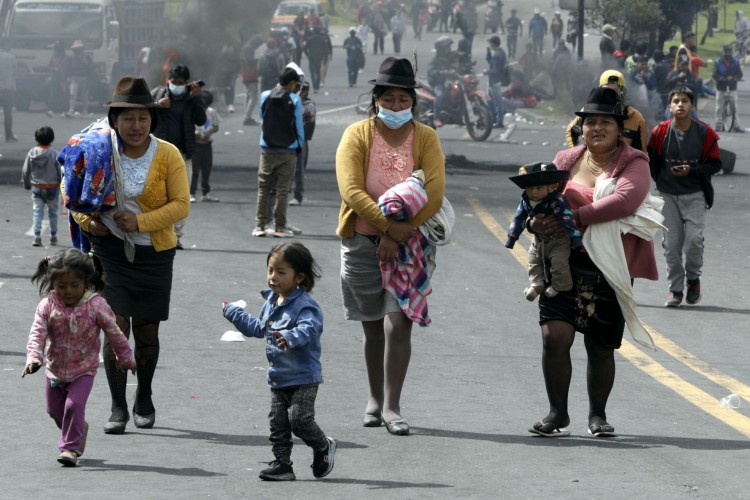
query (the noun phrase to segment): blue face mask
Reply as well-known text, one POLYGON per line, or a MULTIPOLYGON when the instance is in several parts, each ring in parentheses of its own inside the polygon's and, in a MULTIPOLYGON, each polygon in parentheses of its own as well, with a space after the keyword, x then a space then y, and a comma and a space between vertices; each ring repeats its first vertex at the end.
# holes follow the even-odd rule
POLYGON ((408 122, 413 118, 412 110, 410 108, 395 112, 381 107, 377 115, 377 116, 389 129, 398 129, 408 122))

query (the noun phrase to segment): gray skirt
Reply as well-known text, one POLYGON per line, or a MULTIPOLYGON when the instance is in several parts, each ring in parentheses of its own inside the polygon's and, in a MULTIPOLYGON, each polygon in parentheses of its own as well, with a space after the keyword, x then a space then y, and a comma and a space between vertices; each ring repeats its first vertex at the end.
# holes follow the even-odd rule
MULTIPOLYGON (((356 233, 352 238, 342 238, 341 249, 341 263, 340 276, 343 305, 346 319, 354 321, 374 321, 382 319, 389 313, 403 312, 394 295, 384 289, 382 283, 382 275, 378 259, 376 255, 377 237, 356 233)), ((429 274, 431 277, 436 266, 435 261, 436 250, 434 247, 427 257, 429 274)))

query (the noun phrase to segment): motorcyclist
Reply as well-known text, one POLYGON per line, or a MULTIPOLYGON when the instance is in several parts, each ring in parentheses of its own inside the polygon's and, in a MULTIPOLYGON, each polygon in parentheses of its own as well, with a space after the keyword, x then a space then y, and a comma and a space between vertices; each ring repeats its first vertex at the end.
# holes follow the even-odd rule
POLYGON ((432 88, 435 94, 434 111, 434 123, 435 127, 441 127, 443 123, 439 116, 441 116, 444 88, 446 82, 454 71, 452 60, 451 46, 454 42, 449 36, 443 35, 434 42, 436 53, 434 58, 430 63, 428 71, 428 82, 432 88))

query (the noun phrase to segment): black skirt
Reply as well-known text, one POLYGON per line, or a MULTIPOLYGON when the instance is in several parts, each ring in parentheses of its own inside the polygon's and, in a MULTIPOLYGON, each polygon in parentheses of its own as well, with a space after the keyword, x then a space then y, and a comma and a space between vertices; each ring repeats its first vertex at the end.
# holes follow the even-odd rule
POLYGON ((93 252, 101 260, 105 273, 106 288, 103 294, 111 308, 117 315, 153 321, 164 321, 168 319, 171 293, 175 249, 158 252, 150 245, 136 245, 135 258, 133 263, 128 262, 125 256, 123 240, 113 235, 102 238, 90 236, 93 252))
POLYGON ((540 325, 553 321, 564 321, 574 326, 576 330, 587 335, 595 335, 606 348, 618 349, 621 345, 625 324, 625 320, 613 289, 607 282, 602 273, 584 252, 571 251, 570 264, 574 285, 572 290, 558 293, 554 298, 548 298, 542 294, 539 299, 540 325))

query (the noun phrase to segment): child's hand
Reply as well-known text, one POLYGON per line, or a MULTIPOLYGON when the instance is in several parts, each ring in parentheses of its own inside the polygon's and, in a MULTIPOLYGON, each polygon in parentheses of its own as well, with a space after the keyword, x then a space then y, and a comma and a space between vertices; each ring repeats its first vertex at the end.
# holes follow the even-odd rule
POLYGON ((128 371, 127 365, 129 364, 131 366, 130 370, 132 374, 136 375, 136 366, 134 362, 131 363, 129 360, 117 359, 116 362, 116 366, 118 370, 124 371, 128 371))
POLYGON ((26 365, 22 373, 21 378, 25 377, 25 375, 30 374, 36 373, 41 367, 41 363, 31 363, 27 365, 26 365))
POLYGON ((286 340, 281 333, 282 332, 277 331, 273 331, 272 333, 276 339, 277 346, 281 349, 286 350, 288 349, 288 346, 286 340))

